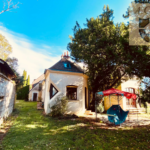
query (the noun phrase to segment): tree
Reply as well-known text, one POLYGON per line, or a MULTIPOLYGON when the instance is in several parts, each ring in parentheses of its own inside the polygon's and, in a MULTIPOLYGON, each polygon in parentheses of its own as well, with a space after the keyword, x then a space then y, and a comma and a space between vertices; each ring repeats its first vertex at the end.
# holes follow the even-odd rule
POLYGON ((18 8, 19 2, 17 3, 13 3, 13 1, 11 0, 6 0, 8 1, 4 0, 3 3, 3 9, 0 13, 1 14, 7 11, 9 11, 13 9, 18 8))
POLYGON ((30 75, 28 75, 27 84, 28 85, 30 85, 30 75))
POLYGON ((6 60, 6 61, 14 72, 16 73, 18 68, 18 59, 14 57, 10 58, 9 56, 6 60))
POLYGON ((12 54, 12 48, 8 41, 7 40, 4 36, 0 34, 0 58, 4 60, 6 60, 10 54, 11 52, 12 54))
POLYGON ((23 86, 24 88, 27 84, 27 73, 24 69, 23 74, 23 86))
POLYGON ((73 30, 74 32, 74 37, 70 37, 71 41, 68 45, 68 49, 71 53, 71 58, 78 62, 84 62, 88 66, 85 72, 88 76, 88 81, 90 90, 92 91, 93 95, 92 105, 94 106, 95 102, 95 92, 102 91, 120 85, 121 81, 125 75, 130 78, 137 75, 140 79, 147 70, 150 74, 150 69, 146 67, 146 66, 150 65, 150 58, 148 54, 147 56, 148 47, 144 46, 129 46, 129 26, 123 23, 114 25, 113 20, 113 10, 109 9, 109 7, 104 6, 102 14, 96 18, 87 19, 87 23, 85 24, 86 28, 82 29, 77 21, 73 30))

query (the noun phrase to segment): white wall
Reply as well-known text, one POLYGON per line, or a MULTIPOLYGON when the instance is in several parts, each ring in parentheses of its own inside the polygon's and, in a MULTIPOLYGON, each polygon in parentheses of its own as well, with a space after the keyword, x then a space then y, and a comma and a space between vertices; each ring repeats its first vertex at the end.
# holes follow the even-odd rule
MULTIPOLYGON (((141 84, 137 81, 139 80, 133 80, 131 79, 127 81, 122 83, 121 86, 122 91, 126 91, 126 88, 131 88, 138 89, 140 85, 141 84)), ((124 96, 123 101, 123 109, 126 110, 126 99, 124 96)))
POLYGON ((33 101, 33 97, 34 93, 37 93, 37 99, 38 101, 38 96, 39 92, 35 90, 31 90, 29 93, 29 101, 33 101))
POLYGON ((45 82, 43 82, 42 87, 42 102, 44 102, 45 96, 45 82))
POLYGON ((15 88, 15 84, 10 81, 4 79, 4 80, 3 84, 1 81, 0 84, 0 95, 3 96, 3 95, 5 96, 4 99, 0 99, 0 125, 2 124, 4 119, 6 118, 12 113, 15 100, 16 91, 15 88))
MULTIPOLYGON (((87 79, 81 75, 73 75, 68 73, 68 74, 53 73, 49 73, 49 74, 46 79, 46 86, 45 103, 45 110, 46 114, 50 113, 50 107, 52 107, 52 102, 54 106, 54 102, 53 102, 56 97, 60 95, 58 94, 63 94, 63 96, 66 96, 66 86, 69 85, 73 85, 78 86, 77 89, 77 100, 69 100, 68 104, 68 108, 67 112, 70 113, 80 113, 85 111, 85 87, 87 87, 87 79), (59 92, 50 100, 49 93, 50 86, 51 82, 59 92)), ((88 97, 87 98, 88 100, 88 97)))
POLYGON ((34 93, 37 93, 37 101, 38 99, 39 90, 38 92, 39 88, 39 84, 37 84, 29 93, 29 99, 28 97, 29 101, 33 101, 33 97, 34 93))

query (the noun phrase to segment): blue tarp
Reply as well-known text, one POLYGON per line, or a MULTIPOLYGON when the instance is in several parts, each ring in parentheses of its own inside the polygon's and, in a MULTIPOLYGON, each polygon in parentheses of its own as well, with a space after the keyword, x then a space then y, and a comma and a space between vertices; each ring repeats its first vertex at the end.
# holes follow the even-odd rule
POLYGON ((121 105, 113 105, 107 110, 107 114, 114 115, 115 115, 115 117, 113 116, 108 116, 108 120, 116 125, 119 125, 125 121, 127 116, 129 112, 130 111, 123 111, 121 107, 119 106, 121 105))

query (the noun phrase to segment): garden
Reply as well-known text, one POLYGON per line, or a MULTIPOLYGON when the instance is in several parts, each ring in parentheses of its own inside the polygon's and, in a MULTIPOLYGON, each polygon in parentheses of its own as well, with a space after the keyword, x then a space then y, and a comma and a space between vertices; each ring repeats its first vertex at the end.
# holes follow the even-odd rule
POLYGON ((134 149, 138 150, 145 149, 150 149, 150 126, 136 127, 112 128, 108 129, 104 128, 101 128, 101 126, 82 118, 63 119, 53 118, 49 116, 44 115, 43 110, 36 110, 37 102, 28 102, 21 100, 17 100, 16 103, 15 109, 13 113, 5 122, 0 128, 0 150, 36 150, 50 150, 48 149, 57 150, 69 150, 73 149, 78 150, 90 149, 103 150, 111 150, 109 149, 117 150, 134 149))

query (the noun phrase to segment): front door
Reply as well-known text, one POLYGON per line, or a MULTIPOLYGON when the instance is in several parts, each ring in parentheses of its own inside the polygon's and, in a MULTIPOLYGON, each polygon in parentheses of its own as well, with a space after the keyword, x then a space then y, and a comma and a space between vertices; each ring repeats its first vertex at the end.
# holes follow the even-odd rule
POLYGON ((34 93, 33 96, 33 101, 37 101, 37 93, 34 93))

